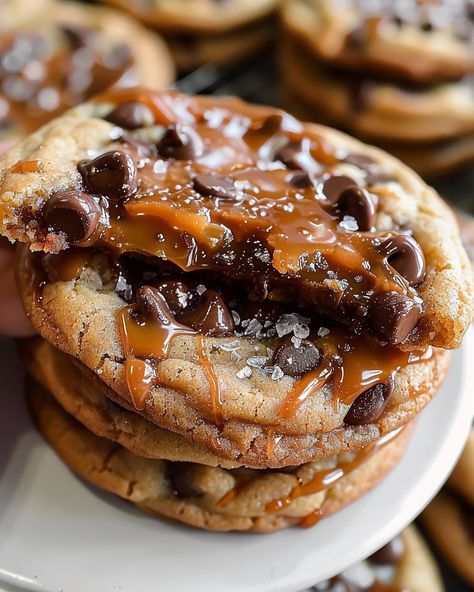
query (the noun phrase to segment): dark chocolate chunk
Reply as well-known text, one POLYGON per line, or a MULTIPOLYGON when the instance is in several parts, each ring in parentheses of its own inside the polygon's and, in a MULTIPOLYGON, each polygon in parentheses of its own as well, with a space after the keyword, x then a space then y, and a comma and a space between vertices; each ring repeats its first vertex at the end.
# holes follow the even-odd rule
POLYGON ((351 164, 363 170, 367 170, 371 168, 375 162, 372 158, 363 154, 359 154, 349 154, 344 158, 344 162, 351 164))
POLYGON ((376 248, 377 251, 386 255, 388 264, 392 267, 406 279, 411 286, 419 285, 424 279, 426 274, 426 266, 424 254, 418 242, 411 236, 399 234, 387 239, 376 248))
POLYGON ((68 189, 54 193, 46 203, 43 212, 44 221, 47 227, 57 232, 61 232, 65 234, 69 242, 74 243, 83 241, 89 238, 96 228, 100 218, 100 209, 98 205, 90 195, 84 192, 73 189, 68 189))
POLYGON ((180 320, 188 326, 192 327, 198 333, 213 337, 223 337, 232 335, 234 328, 234 323, 232 315, 229 309, 219 294, 213 290, 207 290, 202 297, 201 303, 195 308, 181 315, 180 320))
POLYGON ((380 549, 369 558, 370 562, 377 565, 396 565, 403 557, 405 549, 403 540, 399 535, 380 549))
POLYGON ((145 315, 150 317, 161 324, 165 326, 173 325, 176 328, 181 328, 187 330, 189 329, 176 321, 172 312, 165 298, 158 289, 151 286, 141 286, 137 292, 137 300, 145 315))
POLYGON ((302 339, 298 348, 292 341, 290 336, 287 336, 277 348, 273 355, 272 364, 280 367, 284 374, 295 378, 299 378, 305 374, 316 368, 320 365, 323 355, 322 351, 310 341, 306 339, 302 339))
POLYGON ((328 178, 325 182, 322 189, 323 193, 327 199, 331 203, 336 203, 344 190, 348 188, 353 186, 357 186, 357 184, 354 180, 347 176, 343 175, 335 175, 328 178))
POLYGON ((313 186, 313 181, 311 177, 307 172, 303 171, 297 171, 291 174, 288 178, 288 183, 294 187, 300 189, 307 188, 313 186))
POLYGON ((392 344, 398 344, 405 340, 415 327, 421 314, 421 306, 406 295, 395 292, 386 292, 377 296, 372 303, 370 311, 370 319, 372 327, 378 336, 392 344))
POLYGON ((216 174, 209 173, 211 174, 200 174, 195 177, 193 181, 193 189, 203 196, 211 196, 226 199, 233 199, 235 196, 235 187, 232 179, 216 174))
POLYGON ((187 470, 192 467, 191 463, 181 462, 168 462, 166 466, 166 475, 171 485, 174 495, 181 498, 197 498, 202 496, 203 492, 194 485, 190 476, 186 474, 187 470))
POLYGON ((137 153, 139 157, 148 158, 157 156, 157 150, 155 145, 149 143, 141 138, 133 136, 131 133, 125 132, 116 140, 119 142, 127 145, 134 149, 137 153))
POLYGON ((301 153, 301 142, 289 142, 277 151, 275 155, 274 160, 279 160, 290 169, 302 169, 302 166, 297 156, 301 153))
POLYGON ((378 419, 384 410, 393 391, 393 380, 391 379, 383 383, 377 384, 367 390, 357 397, 357 398, 352 404, 344 419, 345 423, 349 425, 365 425, 373 422, 378 419))
POLYGON ((196 295, 192 293, 188 286, 182 282, 177 280, 166 280, 159 283, 154 286, 165 298, 172 312, 176 315, 184 311, 196 295))
POLYGON ((119 105, 108 114, 105 119, 110 122, 120 127, 131 130, 134 130, 154 123, 154 118, 152 113, 148 107, 139 101, 129 101, 119 105))
POLYGON ((371 195, 365 190, 357 185, 353 185, 343 190, 339 197, 336 205, 337 211, 341 220, 346 216, 352 216, 356 221, 358 226, 358 230, 363 231, 368 231, 374 228, 376 212, 375 202, 371 195))
POLYGON ((93 46, 94 42, 97 37, 97 32, 94 28, 80 25, 66 24, 68 25, 62 25, 61 29, 66 37, 69 44, 73 50, 77 50, 87 46, 93 46))
POLYGON ((188 124, 178 122, 170 125, 166 130, 157 147, 160 155, 164 158, 173 158, 177 160, 194 160, 203 154, 204 150, 204 144, 198 133, 188 124))
POLYGON ((128 198, 136 192, 138 183, 136 167, 133 161, 129 155, 123 152, 117 151, 110 151, 98 156, 91 160, 79 163, 78 168, 83 180, 85 187, 93 194, 105 196, 112 201, 119 201, 128 198))

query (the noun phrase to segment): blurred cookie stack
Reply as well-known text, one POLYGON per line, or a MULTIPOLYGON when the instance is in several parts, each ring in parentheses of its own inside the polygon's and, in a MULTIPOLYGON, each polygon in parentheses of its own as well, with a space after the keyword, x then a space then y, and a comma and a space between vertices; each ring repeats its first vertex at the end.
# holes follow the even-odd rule
POLYGON ((301 116, 314 121, 331 123, 382 147, 402 159, 420 173, 428 176, 443 173, 474 160, 474 95, 473 88, 474 54, 473 50, 474 10, 471 0, 438 0, 434 2, 407 0, 396 2, 388 0, 294 0, 283 4, 282 15, 285 37, 281 53, 284 85, 288 104, 301 116))
POLYGON ((136 86, 145 83, 153 88, 164 88, 174 80, 174 69, 169 52, 160 37, 151 33, 128 17, 111 9, 70 2, 9 0, 1 5, 0 46, 0 143, 7 144, 33 131, 65 110, 110 87, 136 86))
POLYGON ((220 65, 229 65, 254 55, 269 45, 275 35, 275 13, 281 0, 157 0, 152 2, 148 0, 104 0, 102 1, 127 11, 164 36, 171 50, 175 62, 180 70, 189 71, 205 64, 220 65))

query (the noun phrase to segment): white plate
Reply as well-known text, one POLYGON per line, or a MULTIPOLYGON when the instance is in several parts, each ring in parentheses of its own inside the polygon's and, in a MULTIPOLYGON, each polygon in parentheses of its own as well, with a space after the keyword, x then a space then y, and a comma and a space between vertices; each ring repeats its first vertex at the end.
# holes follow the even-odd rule
POLYGON ((0 343, 0 588, 56 592, 294 592, 337 573, 352 563, 370 554, 396 534, 419 513, 443 483, 462 449, 474 412, 472 389, 474 382, 474 340, 471 333, 460 351, 454 353, 449 376, 435 400, 421 415, 403 460, 381 484, 362 499, 308 530, 295 528, 268 535, 210 533, 179 526, 146 516, 115 497, 98 492, 71 474, 32 428, 24 407, 21 389, 22 374, 15 359, 12 346, 6 342, 0 343))

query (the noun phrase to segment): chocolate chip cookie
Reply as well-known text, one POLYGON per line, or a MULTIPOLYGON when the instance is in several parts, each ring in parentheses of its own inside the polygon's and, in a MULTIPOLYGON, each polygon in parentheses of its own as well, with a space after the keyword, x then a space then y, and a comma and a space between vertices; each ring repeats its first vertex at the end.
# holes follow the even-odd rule
POLYGON ((152 2, 143 1, 129 2, 125 0, 104 0, 104 2, 129 12, 149 26, 160 32, 166 38, 178 66, 181 70, 190 70, 208 63, 226 65, 241 60, 259 52, 269 44, 276 33, 275 12, 281 0, 228 0, 224 2, 217 0, 156 0, 152 2))
POLYGON ((406 428, 387 441, 381 442, 360 453, 344 455, 319 464, 304 465, 287 472, 240 469, 229 470, 190 463, 153 460, 135 455, 114 442, 94 435, 67 413, 39 385, 31 383, 28 389, 28 401, 38 427, 50 444, 70 468, 84 479, 135 504, 145 511, 201 528, 224 531, 229 530, 267 532, 295 525, 310 526, 350 503, 375 486, 398 461, 405 447, 409 432, 406 428))
POLYGON ((107 396, 220 456, 250 466, 278 466, 312 461, 362 446, 407 422, 432 398, 447 369, 447 353, 431 346, 456 346, 471 317, 471 275, 451 214, 443 203, 409 171, 385 155, 327 129, 303 125, 279 110, 251 107, 233 99, 190 98, 180 94, 126 91, 105 96, 68 114, 8 154, 3 161, 2 202, 5 233, 49 254, 22 252, 19 273, 27 310, 41 335, 90 369, 107 396), (58 133, 75 144, 55 157, 58 133), (16 172, 26 164, 40 168, 31 172, 16 172), (441 297, 449 294, 449 308, 441 297))
MULTIPOLYGON (((50 2, 51 6, 45 8, 33 19, 29 16, 32 9, 18 6, 19 21, 14 20, 7 26, 2 22, 3 28, 0 43, 0 141, 30 133, 48 121, 74 105, 112 86, 133 86, 146 83, 153 88, 165 88, 173 79, 173 67, 167 48, 158 36, 153 35, 127 17, 113 10, 70 3, 50 2)), ((8 12, 8 4, 0 10, 8 12)), ((40 6, 42 2, 33 2, 34 6, 40 6)))

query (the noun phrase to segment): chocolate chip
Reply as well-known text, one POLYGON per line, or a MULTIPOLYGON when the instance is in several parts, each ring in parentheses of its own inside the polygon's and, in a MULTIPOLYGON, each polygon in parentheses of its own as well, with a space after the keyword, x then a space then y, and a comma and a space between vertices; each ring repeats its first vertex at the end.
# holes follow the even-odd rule
POLYGON ((399 234, 387 239, 376 248, 377 252, 387 255, 387 263, 406 279, 411 286, 419 285, 424 279, 426 274, 426 264, 424 254, 419 244, 413 237, 399 234))
POLYGON ((381 172, 375 172, 368 171, 366 178, 366 182, 368 186, 376 185, 377 184, 386 183, 394 180, 392 176, 381 172))
POLYGON ((356 220, 359 231, 368 231, 374 228, 376 212, 375 202, 371 195, 365 190, 357 185, 353 185, 343 190, 339 197, 336 205, 337 211, 341 220, 346 216, 351 216, 356 220))
POLYGON ((154 286, 164 297, 172 312, 176 315, 182 313, 191 303, 195 295, 191 291, 187 285, 180 281, 176 280, 166 280, 159 283, 154 286))
POLYGON ((90 27, 78 25, 68 24, 66 25, 62 25, 61 29, 66 37, 69 44, 73 50, 77 50, 87 46, 92 46, 94 43, 97 36, 97 31, 90 27))
POLYGON ((275 155, 274 160, 279 160, 286 166, 290 169, 301 169, 302 167, 300 162, 298 156, 301 152, 301 142, 289 142, 277 151, 275 155))
POLYGON ((384 410, 393 391, 393 380, 390 379, 384 383, 377 384, 367 390, 357 397, 357 398, 352 404, 344 419, 345 423, 349 425, 365 425, 373 422, 379 418, 384 410))
POLYGON ((186 312, 180 316, 180 320, 188 326, 192 327, 198 333, 213 337, 223 337, 232 335, 234 328, 234 323, 232 315, 229 309, 219 294, 213 290, 207 290, 202 297, 201 304, 192 310, 186 312))
POLYGON ((153 144, 151 144, 141 138, 136 137, 131 134, 125 131, 117 140, 119 142, 127 145, 134 149, 137 153, 139 157, 148 158, 157 156, 156 146, 153 144))
POLYGON ((192 484, 190 476, 186 474, 187 469, 191 467, 191 463, 179 462, 168 462, 166 466, 166 475, 169 480, 175 496, 183 498, 197 498, 203 495, 202 491, 192 484))
POLYGON ((307 188, 313 186, 313 181, 311 177, 307 172, 303 171, 297 171, 290 175, 287 180, 289 184, 296 188, 301 189, 307 188))
POLYGON ((367 170, 376 163, 371 157, 361 154, 349 154, 344 158, 344 162, 348 163, 357 167, 363 170, 367 170))
POLYGON ((79 163, 78 168, 83 180, 85 186, 91 193, 108 197, 111 201, 119 201, 129 197, 136 192, 138 183, 136 167, 133 161, 129 155, 123 152, 117 151, 109 151, 91 160, 79 163))
POLYGON ((355 181, 349 177, 344 175, 335 175, 328 178, 325 182, 322 189, 323 193, 327 199, 331 203, 336 203, 344 190, 350 187, 357 185, 355 181))
POLYGON ((235 196, 235 188, 233 180, 227 177, 210 173, 212 174, 198 174, 193 180, 193 189, 203 196, 211 196, 226 199, 233 199, 235 196))
POLYGON ((396 565, 403 557, 405 550, 405 546, 402 538, 398 536, 376 552, 369 559, 371 563, 378 565, 396 565))
POLYGON ((265 135, 270 136, 274 135, 281 130, 282 124, 285 117, 281 114, 272 114, 267 117, 260 122, 256 124, 254 129, 259 132, 265 135))
POLYGON ((139 101, 129 101, 119 105, 108 114, 105 119, 113 124, 126 129, 133 130, 149 125, 153 125, 154 121, 154 118, 152 113, 148 107, 139 101))
POLYGON ((57 232, 61 232, 65 234, 69 242, 74 243, 83 241, 89 238, 96 228, 100 218, 100 208, 91 196, 84 192, 73 189, 68 189, 54 193, 46 203, 42 213, 47 227, 57 232))
POLYGON ((172 325, 177 328, 189 329, 176 321, 172 312, 164 296, 160 292, 159 290, 151 286, 141 286, 137 292, 137 301, 145 314, 166 327, 172 325))
POLYGON ((194 160, 203 154, 204 150, 204 144, 198 133, 188 124, 178 122, 170 125, 165 132, 157 146, 159 154, 165 158, 173 158, 177 160, 194 160))
POLYGON ((290 336, 287 336, 274 352, 272 360, 272 364, 280 367, 284 374, 295 378, 299 378, 305 374, 316 368, 320 365, 323 355, 322 351, 310 341, 306 339, 302 339, 299 347, 296 347, 292 341, 290 336))
POLYGON ((387 292, 377 296, 372 303, 370 311, 370 319, 372 327, 378 336, 392 344, 398 344, 408 337, 408 336, 415 327, 421 314, 421 306, 406 295, 395 292, 387 292))

